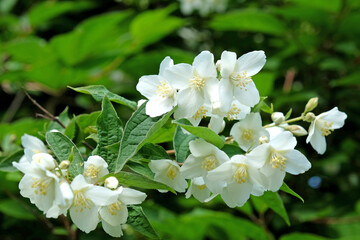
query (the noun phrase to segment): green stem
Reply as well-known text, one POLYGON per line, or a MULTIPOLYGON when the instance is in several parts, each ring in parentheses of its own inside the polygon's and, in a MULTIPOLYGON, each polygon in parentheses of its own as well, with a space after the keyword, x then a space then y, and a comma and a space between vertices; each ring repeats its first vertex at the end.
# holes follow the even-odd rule
MULTIPOLYGON (((291 119, 288 120, 281 123, 281 124, 290 123, 298 121, 303 120, 303 118, 304 117, 301 116, 291 119)), ((268 124, 263 127, 266 128, 267 128, 275 126, 275 124, 273 123, 269 124, 268 124)))

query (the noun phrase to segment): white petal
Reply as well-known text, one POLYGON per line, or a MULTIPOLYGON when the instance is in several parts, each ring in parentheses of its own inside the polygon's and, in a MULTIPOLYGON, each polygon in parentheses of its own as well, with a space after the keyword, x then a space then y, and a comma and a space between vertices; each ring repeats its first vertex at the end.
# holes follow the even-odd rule
POLYGON ((234 182, 233 182, 225 188, 221 194, 221 196, 226 204, 230 207, 239 207, 243 206, 248 199, 249 199, 253 186, 251 183, 247 182, 239 184, 240 183, 234 182))
POLYGON ((284 171, 276 170, 274 174, 268 177, 269 184, 268 189, 269 190, 274 192, 279 190, 282 184, 285 177, 286 172, 284 171))
POLYGON ((22 145, 25 149, 29 149, 33 151, 34 155, 36 153, 47 153, 47 151, 46 147, 42 141, 36 137, 26 134, 24 134, 21 138, 22 145))
POLYGON ((269 144, 275 149, 278 151, 286 151, 294 149, 297 143, 296 138, 289 132, 287 131, 280 134, 272 140, 271 140, 269 144))
POLYGON ((87 197, 89 197, 96 205, 101 206, 109 205, 110 204, 116 202, 116 201, 118 197, 118 193, 116 193, 116 192, 104 187, 98 186, 92 186, 87 189, 86 193, 85 193, 87 197))
POLYGON ((258 103, 259 103, 260 100, 260 96, 258 91, 253 81, 251 81, 247 83, 245 87, 235 87, 234 90, 234 97, 241 103, 247 106, 252 107, 258 103))
POLYGON ((320 154, 324 154, 326 150, 326 142, 325 137, 321 135, 321 132, 316 129, 315 129, 313 134, 310 140, 310 143, 313 148, 320 154))
POLYGON ((210 118, 209 128, 215 132, 215 133, 219 133, 223 128, 223 122, 224 122, 223 118, 224 118, 223 116, 213 115, 212 114, 211 120, 210 118))
POLYGON ((82 190, 80 189, 87 188, 93 186, 92 184, 88 184, 85 179, 83 175, 77 175, 73 180, 71 183, 71 187, 73 191, 78 190, 82 190))
POLYGON ((123 234, 122 230, 121 225, 115 226, 113 226, 109 224, 105 221, 103 219, 102 224, 102 226, 105 232, 111 236, 117 238, 121 237, 123 234))
POLYGON ((202 139, 197 139, 189 142, 189 148, 193 156, 194 155, 196 157, 202 157, 207 156, 211 154, 215 153, 215 152, 217 148, 213 145, 209 143, 202 139))
POLYGON ((174 63, 172 59, 168 56, 167 57, 166 56, 162 62, 161 62, 160 66, 159 75, 161 75, 162 76, 165 70, 170 67, 174 65, 174 63))
POLYGON ((193 68, 191 65, 182 63, 181 64, 177 64, 166 69, 163 73, 164 78, 175 88, 181 90, 187 88, 189 80, 193 77, 193 68))
POLYGON ((196 56, 194 60, 193 65, 200 76, 203 78, 211 77, 216 78, 217 74, 216 68, 214 62, 214 58, 213 54, 208 51, 203 51, 197 56, 196 56))
POLYGON ((266 162, 268 158, 270 153, 271 147, 269 144, 264 144, 260 145, 254 149, 248 154, 246 156, 249 161, 254 167, 259 168, 263 167, 266 162))
POLYGON ((177 110, 181 116, 183 116, 187 118, 193 117, 193 116, 197 111, 204 103, 204 99, 201 93, 191 88, 187 88, 183 90, 181 90, 178 94, 178 108, 177 110))
POLYGON ((241 56, 237 61, 236 68, 235 72, 247 71, 247 76, 252 76, 259 72, 263 67, 264 66, 266 61, 266 57, 264 51, 252 51, 241 56))
POLYGON ((232 162, 228 161, 213 170, 209 171, 207 175, 204 179, 206 184, 212 193, 221 193, 224 187, 226 186, 227 182, 230 182, 232 178, 232 175, 230 174, 232 170, 232 162))
POLYGON ((93 205, 89 208, 84 208, 83 211, 79 211, 79 209, 75 207, 71 207, 70 210, 70 216, 73 222, 78 228, 86 233, 88 233, 91 231, 95 230, 96 227, 99 221, 99 218, 98 213, 99 207, 95 205, 93 205))
POLYGON ((297 150, 291 150, 284 154, 284 157, 287 158, 285 171, 291 174, 296 175, 303 173, 311 168, 311 164, 308 160, 302 153, 297 150))
POLYGON ((306 143, 309 143, 311 139, 314 134, 315 128, 316 118, 315 121, 312 121, 309 127, 308 134, 306 141, 306 143))
POLYGON ((148 164, 150 169, 151 169, 152 172, 156 173, 163 172, 168 168, 171 161, 172 160, 151 160, 149 164, 148 164))
POLYGON ((85 163, 84 165, 85 169, 88 165, 92 164, 97 167, 103 168, 107 168, 108 166, 108 165, 105 160, 101 157, 96 155, 92 156, 91 155, 85 163))
POLYGON ((337 129, 343 127, 345 119, 347 118, 347 116, 344 112, 338 111, 338 109, 339 108, 335 107, 329 111, 325 113, 322 113, 325 115, 321 118, 324 120, 328 122, 332 122, 332 124, 331 128, 333 129, 337 129))
MULTIPOLYGON (((236 63, 236 53, 227 51, 223 51, 222 55, 221 56, 221 69, 220 71, 222 78, 229 78, 229 76, 233 73, 236 63)), ((227 95, 222 95, 221 93, 221 96, 225 96, 227 95)))
POLYGON ((155 117, 160 116, 172 110, 176 103, 174 98, 155 98, 150 100, 149 100, 146 105, 146 114, 150 116, 151 117, 155 117))
POLYGON ((121 201, 122 202, 127 205, 132 204, 138 204, 142 203, 145 199, 147 195, 144 193, 140 191, 129 188, 123 188, 119 198, 121 201))
POLYGON ((156 95, 157 87, 161 81, 165 81, 161 76, 155 75, 148 75, 140 78, 138 83, 136 86, 136 90, 138 91, 144 96, 149 99, 154 98, 156 95))
POLYGON ((222 78, 219 83, 219 96, 221 96, 221 98, 222 108, 221 106, 222 111, 227 112, 228 112, 231 107, 231 104, 233 100, 234 92, 233 86, 228 78, 222 78))
POLYGON ((102 219, 106 221, 108 223, 113 226, 115 226, 126 223, 128 216, 128 210, 126 206, 120 202, 117 202, 112 205, 106 206, 101 207, 99 212, 102 219))
POLYGON ((183 162, 185 163, 181 166, 180 170, 182 174, 185 179, 190 179, 196 177, 205 176, 207 173, 206 169, 202 168, 202 158, 197 158, 192 155, 192 154, 188 156, 188 158, 183 162))

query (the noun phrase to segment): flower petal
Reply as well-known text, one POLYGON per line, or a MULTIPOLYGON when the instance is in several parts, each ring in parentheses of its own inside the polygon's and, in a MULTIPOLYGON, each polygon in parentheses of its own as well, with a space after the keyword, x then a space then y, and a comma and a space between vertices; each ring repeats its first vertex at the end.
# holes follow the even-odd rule
POLYGON ((121 237, 122 236, 123 236, 122 228, 121 225, 115 226, 110 225, 110 224, 103 220, 102 222, 102 226, 105 232, 111 236, 117 238, 121 237))
POLYGON ((188 84, 189 80, 193 77, 193 68, 191 65, 182 63, 181 64, 177 64, 166 69, 163 73, 164 78, 170 83, 170 85, 177 89, 183 90, 182 89, 188 88, 188 84))
POLYGON ((246 87, 234 87, 234 96, 240 103, 250 107, 252 107, 258 103, 259 103, 260 99, 260 96, 258 91, 253 81, 249 81, 245 86, 246 87))
POLYGON ((138 83, 136 86, 136 90, 138 91, 144 96, 149 99, 156 97, 156 93, 157 87, 160 83, 161 81, 165 81, 161 76, 155 75, 148 75, 140 78, 138 83))
POLYGON ((234 91, 233 86, 228 78, 222 78, 219 83, 219 96, 221 96, 221 102, 222 106, 221 107, 222 111, 227 112, 228 112, 231 107, 231 104, 233 100, 234 95, 234 91))
POLYGON ((237 72, 247 71, 247 76, 252 76, 256 74, 262 69, 265 64, 266 60, 266 57, 264 51, 252 51, 241 56, 237 61, 237 62, 235 70, 237 72))
POLYGON ((147 195, 144 193, 140 191, 129 188, 123 188, 119 198, 121 201, 122 202, 127 205, 132 204, 138 204, 142 203, 145 199, 147 195))
POLYGON ((79 211, 79 209, 75 207, 71 207, 70 210, 70 216, 73 222, 78 228, 86 233, 88 233, 96 229, 96 227, 99 221, 98 213, 99 207, 95 205, 92 205, 92 206, 88 208, 84 208, 83 211, 79 211))
POLYGON ((302 153, 297 150, 293 150, 286 152, 284 155, 285 158, 287 158, 285 171, 291 174, 296 175, 303 173, 311 168, 311 164, 308 160, 302 153))
POLYGON ((332 124, 331 128, 333 129, 337 129, 343 127, 345 119, 347 118, 347 115, 343 112, 339 111, 337 107, 335 107, 329 111, 325 113, 324 114, 323 112, 324 116, 320 118, 328 122, 332 122, 332 124))
POLYGON ((278 191, 283 183, 284 177, 285 179, 286 172, 284 171, 276 170, 275 172, 274 170, 274 174, 268 177, 269 184, 268 186, 268 190, 273 191, 273 192, 278 191))
POLYGON ((201 167, 202 165, 202 158, 194 157, 191 153, 184 162, 185 163, 181 166, 180 170, 182 174, 185 179, 189 179, 197 177, 204 176, 207 174, 207 171, 201 167))
POLYGON ((191 153, 196 157, 204 157, 209 155, 215 153, 215 152, 217 148, 213 145, 209 143, 202 139, 197 139, 189 142, 189 148, 191 153))
POLYGON ((320 154, 324 154, 326 150, 326 141, 325 137, 321 135, 321 132, 316 129, 315 129, 313 134, 311 138, 310 139, 310 143, 313 148, 320 154))
POLYGON ((239 207, 243 206, 250 196, 250 194, 253 188, 252 184, 248 182, 242 183, 240 184, 236 182, 233 182, 226 187, 221 194, 221 196, 226 204, 230 207, 239 207))
POLYGON ((101 207, 99 211, 101 218, 111 225, 115 226, 126 223, 128 216, 128 211, 127 206, 120 202, 117 202, 110 205, 101 207))
POLYGON ((271 140, 269 144, 275 149, 278 151, 286 151, 294 149, 297 143, 296 138, 290 132, 286 131, 286 132, 281 133, 278 135, 272 140, 271 140))
POLYGON ((201 93, 190 88, 185 88, 187 89, 181 90, 178 94, 178 108, 176 111, 178 112, 179 116, 181 116, 185 118, 189 118, 194 116, 198 110, 204 103, 204 99, 201 94, 201 93))
POLYGON ((196 56, 193 62, 193 68, 194 66, 196 70, 200 77, 205 78, 211 77, 212 78, 216 78, 217 74, 217 73, 214 61, 214 55, 208 51, 203 51, 198 55, 196 56))
POLYGON ((155 117, 160 116, 172 110, 176 103, 173 98, 154 98, 156 99, 151 99, 147 102, 146 107, 146 114, 150 116, 151 117, 155 117))
MULTIPOLYGON (((220 73, 223 79, 224 78, 229 78, 229 76, 233 73, 236 63, 236 53, 227 51, 223 51, 222 55, 221 56, 221 66, 220 73)), ((222 95, 221 93, 221 96, 225 96, 227 95, 222 95)))
POLYGON ((174 63, 172 59, 168 56, 164 58, 160 65, 159 75, 161 75, 162 76, 165 70, 170 67, 174 65, 174 63))
POLYGON ((96 205, 101 206, 105 206, 113 203, 116 202, 116 201, 118 197, 118 193, 107 188, 99 186, 93 186, 88 188, 85 194, 86 194, 86 196, 90 198, 96 205))

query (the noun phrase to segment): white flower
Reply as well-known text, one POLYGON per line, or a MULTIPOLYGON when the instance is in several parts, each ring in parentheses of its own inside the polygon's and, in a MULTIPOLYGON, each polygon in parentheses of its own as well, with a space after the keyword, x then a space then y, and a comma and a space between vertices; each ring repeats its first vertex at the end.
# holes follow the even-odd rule
POLYGON ((188 186, 187 182, 180 172, 180 168, 176 162, 171 160, 152 160, 149 164, 151 171, 155 173, 154 179, 159 182, 163 183, 169 186, 178 192, 185 192, 185 190, 188 186))
POLYGON ((241 207, 249 198, 251 194, 258 196, 262 195, 265 189, 263 185, 266 181, 265 177, 259 172, 258 168, 260 165, 256 162, 249 161, 245 156, 241 155, 236 155, 231 158, 231 160, 224 163, 217 168, 209 172, 207 178, 207 185, 210 190, 214 193, 219 193, 223 199, 226 204, 230 207, 241 207))
POLYGON ((185 194, 186 198, 190 198, 193 195, 198 201, 203 202, 207 202, 214 198, 217 194, 214 194, 214 195, 210 197, 211 193, 209 189, 207 187, 203 178, 202 177, 198 177, 191 180, 190 186, 185 194))
POLYGON ((343 127, 345 119, 348 117, 344 112, 339 111, 337 107, 334 108, 317 116, 316 116, 315 120, 311 122, 309 129, 309 134, 305 142, 312 144, 311 145, 319 154, 323 154, 326 149, 326 142, 325 137, 332 133, 333 130, 343 127))
POLYGON ((184 178, 189 179, 197 177, 206 177, 207 173, 225 162, 230 160, 228 156, 224 152, 220 150, 215 146, 209 143, 202 139, 197 139, 189 142, 189 148, 191 153, 184 162, 184 163, 180 169, 184 178))
POLYGON ((71 187, 73 191, 74 197, 72 206, 70 208, 70 216, 75 225, 81 230, 87 233, 95 229, 99 221, 99 217, 98 213, 101 206, 106 206, 111 204, 117 201, 118 194, 117 193, 106 188, 87 183, 83 175, 78 175, 72 180, 71 187))
POLYGON ((200 9, 201 5, 201 0, 179 0, 180 2, 180 9, 182 13, 186 15, 190 15, 194 10, 196 10, 200 9))
POLYGON ((211 13, 212 12, 222 12, 226 9, 227 5, 227 0, 180 0, 180 9, 183 14, 188 15, 189 15, 195 11, 198 11, 201 16, 205 16, 211 13))
POLYGON ((22 196, 30 199, 31 203, 35 204, 40 210, 46 213, 52 208, 54 204, 57 205, 62 202, 62 195, 58 193, 61 192, 60 185, 60 179, 55 173, 51 172, 55 167, 55 160, 48 154, 43 153, 39 153, 32 156, 32 162, 24 161, 18 163, 13 161, 13 166, 25 174, 21 180, 19 184, 20 193, 22 196))
POLYGON ((268 132, 262 127, 262 122, 261 117, 259 113, 250 113, 244 119, 237 123, 233 125, 232 130, 231 128, 230 134, 239 145, 242 150, 247 151, 251 148, 253 148, 259 145, 260 144, 259 139, 259 138, 263 136, 270 137, 268 132))
POLYGON ((260 172, 264 174, 267 178, 267 189, 271 191, 277 191, 281 186, 286 173, 287 172, 291 174, 296 175, 303 173, 311 168, 311 164, 305 156, 300 152, 294 149, 297 143, 296 139, 291 133, 286 131, 277 135, 274 139, 271 139, 269 143, 265 143, 257 147, 250 152, 247 156, 250 161, 257 163, 260 167, 260 172))
POLYGON ((109 173, 108 168, 107 170, 108 165, 102 157, 96 155, 94 156, 90 156, 87 161, 84 162, 84 172, 83 174, 87 182, 92 184, 96 183, 99 179, 109 173))
POLYGON ((30 163, 32 159, 32 157, 33 155, 37 153, 47 153, 47 149, 43 142, 39 139, 36 137, 26 134, 24 134, 21 138, 22 145, 24 148, 24 153, 26 158, 30 163))
POLYGON ((102 224, 105 231, 110 235, 114 237, 118 237, 122 236, 121 225, 126 223, 128 216, 128 212, 127 205, 134 204, 139 204, 143 202, 146 198, 146 194, 136 190, 128 188, 120 187, 116 190, 113 191, 117 193, 117 201, 109 205, 101 207, 99 213, 102 220, 102 224))
POLYGON ((261 70, 267 60, 263 51, 254 51, 243 55, 236 60, 236 53, 232 52, 224 51, 221 56, 221 64, 220 69, 221 77, 219 89, 220 95, 223 99, 225 106, 229 109, 234 96, 240 103, 250 107, 252 107, 259 102, 260 98, 259 93, 251 77, 256 74, 261 70))
POLYGON ((110 189, 114 189, 118 188, 119 182, 117 178, 113 176, 106 178, 104 184, 104 186, 110 189))
POLYGON ((283 113, 281 112, 275 112, 271 114, 271 118, 276 125, 278 125, 282 123, 284 120, 285 122, 285 117, 283 113))
POLYGON ((281 133, 283 133, 285 131, 285 127, 289 125, 286 123, 284 124, 282 124, 278 126, 274 126, 266 128, 266 129, 270 136, 270 140, 274 138, 281 133))
POLYGON ((168 67, 173 66, 173 60, 169 57, 167 57, 161 62, 160 66, 159 75, 152 75, 144 76, 140 78, 136 88, 142 95, 149 99, 146 105, 146 114, 152 117, 160 116, 161 115, 172 110, 177 103, 177 93, 175 88, 170 84, 168 79, 164 76, 164 72, 168 67))
POLYGON ((56 218, 60 215, 67 215, 67 211, 70 207, 72 204, 73 198, 74 196, 70 186, 68 182, 63 178, 61 178, 59 183, 59 187, 56 186, 55 191, 55 199, 52 207, 47 211, 46 216, 48 218, 56 218))
POLYGON ((188 118, 194 116, 200 107, 204 105, 206 102, 210 103, 209 88, 213 85, 218 83, 217 76, 217 72, 215 67, 213 54, 208 51, 203 51, 197 56, 196 56, 192 65, 181 63, 168 68, 164 71, 164 75, 171 85, 180 90, 178 93, 178 108, 175 112, 175 119, 188 118))

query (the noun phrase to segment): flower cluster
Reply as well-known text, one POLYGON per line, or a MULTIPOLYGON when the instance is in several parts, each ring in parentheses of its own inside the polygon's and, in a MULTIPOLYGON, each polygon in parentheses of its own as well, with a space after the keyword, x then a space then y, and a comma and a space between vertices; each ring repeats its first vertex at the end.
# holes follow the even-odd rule
POLYGON ((100 221, 105 232, 114 237, 119 237, 123 235, 121 225, 127 222, 128 214, 127 205, 132 204, 139 204, 145 200, 146 194, 133 189, 118 186, 118 180, 114 177, 108 177, 105 181, 104 186, 99 186, 99 180, 110 172, 107 170, 108 164, 99 156, 90 156, 84 164, 84 170, 83 174, 78 175, 71 179, 68 170, 70 163, 67 159, 58 164, 57 162, 48 152, 45 145, 37 138, 29 135, 25 135, 21 138, 25 154, 19 161, 12 164, 24 174, 19 184, 20 192, 22 196, 30 199, 31 203, 35 204, 49 218, 56 218, 60 215, 66 215, 69 209, 71 219, 78 228, 87 233, 94 230, 100 221))
POLYGON ((222 12, 226 10, 227 6, 227 0, 180 0, 180 9, 183 14, 188 15, 192 14, 194 11, 198 11, 201 16, 205 16, 213 12, 222 12))
POLYGON ((202 51, 194 60, 192 65, 181 63, 175 65, 171 57, 167 57, 161 62, 159 75, 141 76, 136 90, 149 99, 146 106, 146 114, 152 117, 158 116, 170 111, 177 105, 174 114, 175 119, 188 119, 194 126, 198 126, 203 118, 210 117, 209 128, 217 134, 224 129, 225 123, 224 118, 231 120, 239 120, 231 127, 229 142, 235 141, 244 152, 230 157, 222 150, 200 138, 189 142, 190 155, 186 158, 183 164, 170 159, 152 160, 149 164, 150 169, 155 173, 155 180, 166 184, 179 192, 186 192, 186 197, 193 196, 201 202, 208 202, 215 196, 220 195, 229 207, 241 206, 249 199, 250 195, 260 196, 266 191, 278 191, 282 185, 286 173, 297 175, 303 173, 311 168, 311 164, 301 152, 295 149, 297 142, 296 137, 308 135, 306 142, 310 142, 312 146, 318 153, 323 154, 326 149, 325 137, 335 129, 342 127, 347 116, 336 108, 316 116, 311 112, 317 105, 317 98, 310 99, 301 116, 293 119, 287 119, 282 112, 274 112, 271 116, 273 123, 263 126, 260 112, 251 112, 251 108, 260 102, 259 93, 252 79, 263 67, 266 61, 264 51, 255 51, 242 55, 238 59, 235 52, 223 51, 220 60, 215 63, 213 54, 208 51, 202 51), (300 120, 310 122, 309 133, 301 126, 288 124, 300 120), (187 179, 191 180, 188 187, 187 179))

